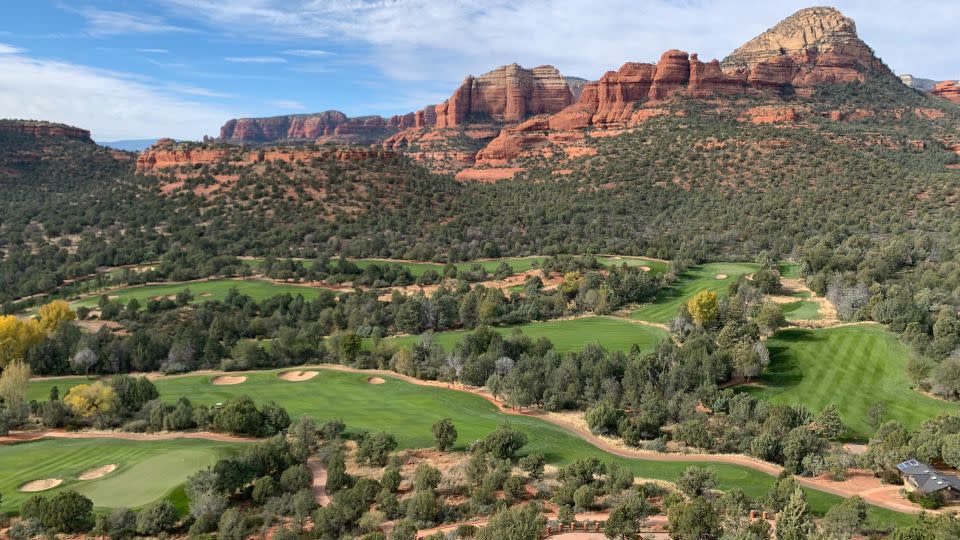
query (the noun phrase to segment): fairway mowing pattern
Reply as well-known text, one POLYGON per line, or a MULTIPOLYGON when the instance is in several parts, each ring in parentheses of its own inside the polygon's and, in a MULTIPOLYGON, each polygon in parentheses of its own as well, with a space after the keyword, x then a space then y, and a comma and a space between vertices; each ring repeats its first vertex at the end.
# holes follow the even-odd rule
POLYGON ((800 301, 786 303, 780 305, 785 317, 787 321, 810 320, 819 320, 823 319, 823 315, 819 312, 819 303, 807 300, 798 300, 800 301))
POLYGON ((29 481, 45 478, 60 478, 64 481, 59 487, 42 492, 48 496, 66 490, 75 490, 91 499, 98 508, 143 506, 163 497, 185 481, 189 475, 215 462, 238 444, 196 440, 154 441, 144 442, 103 438, 99 439, 51 439, 0 446, 0 491, 3 495, 1 510, 14 513, 31 494, 18 491, 17 487, 29 481), (104 464, 117 464, 119 468, 103 478, 83 481, 76 479, 79 474, 104 464))
POLYGON ((729 285, 743 275, 753 273, 759 269, 759 265, 748 263, 712 263, 692 267, 679 277, 677 281, 659 293, 653 303, 642 306, 630 313, 629 318, 657 323, 667 323, 676 316, 682 304, 699 292, 707 290, 715 292, 721 296, 725 295, 729 285), (726 279, 716 279, 716 275, 726 275, 726 279))
MULTIPOLYGON (((740 488, 753 497, 763 496, 774 482, 773 477, 746 467, 722 463, 663 461, 631 459, 609 454, 561 427, 537 418, 500 413, 495 406, 480 396, 440 387, 419 386, 391 377, 385 377, 385 384, 372 385, 367 382, 369 374, 324 370, 312 380, 293 385, 277 379, 277 371, 248 373, 248 382, 241 386, 213 386, 205 375, 160 379, 156 383, 164 399, 173 400, 180 396, 188 396, 196 403, 213 404, 246 394, 259 403, 273 399, 287 409, 294 419, 306 413, 320 423, 332 419, 342 419, 351 433, 385 431, 394 434, 401 448, 424 448, 433 445, 431 426, 440 419, 451 418, 460 434, 454 449, 463 451, 473 441, 494 430, 499 423, 507 421, 528 435, 529 442, 523 453, 543 452, 550 463, 561 465, 582 457, 593 457, 627 466, 639 477, 675 481, 689 465, 700 464, 712 468, 718 476, 720 489, 740 488)), ((840 497, 805 488, 811 508, 820 515, 840 501, 840 497)), ((908 523, 912 516, 870 506, 871 517, 878 523, 908 523)))
POLYGON ((771 365, 760 378, 761 387, 743 387, 744 391, 774 402, 805 405, 815 414, 831 403, 835 404, 848 430, 847 438, 865 441, 874 430, 868 423, 868 410, 873 403, 884 402, 887 406, 886 420, 897 420, 909 429, 915 429, 925 420, 941 414, 958 413, 960 405, 927 397, 914 391, 906 369, 910 353, 894 334, 877 325, 864 325, 811 330, 791 329, 782 331, 765 342, 771 353, 771 365))
MULTIPOLYGON (((236 287, 240 293, 253 297, 257 301, 288 293, 294 296, 299 294, 309 300, 317 297, 320 289, 308 286, 278 283, 256 279, 215 279, 180 283, 136 286, 102 292, 110 297, 116 296, 115 300, 126 303, 135 298, 139 301, 143 308, 151 298, 170 296, 189 289, 194 296, 193 303, 201 303, 205 301, 223 301, 231 288, 236 287)), ((100 294, 73 302, 73 307, 97 307, 100 294)))
MULTIPOLYGON (((549 338, 558 352, 581 351, 586 344, 596 343, 611 351, 629 351, 635 343, 641 351, 648 352, 654 350, 658 343, 667 338, 667 332, 659 328, 637 324, 612 317, 600 316, 590 316, 579 318, 531 323, 509 327, 490 327, 506 337, 518 329, 524 334, 535 340, 544 337, 549 338)), ((432 338, 447 351, 451 351, 470 331, 461 331, 436 332, 432 338)), ((412 335, 386 338, 383 341, 402 347, 412 346, 423 337, 412 335)))

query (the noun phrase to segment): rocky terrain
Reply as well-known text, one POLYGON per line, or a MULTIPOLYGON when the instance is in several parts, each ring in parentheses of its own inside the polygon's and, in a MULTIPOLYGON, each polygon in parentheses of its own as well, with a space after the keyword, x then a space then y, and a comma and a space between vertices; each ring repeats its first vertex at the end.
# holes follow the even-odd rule
POLYGON ((63 137, 88 142, 92 142, 89 131, 87 130, 67 125, 42 121, 18 120, 0 120, 0 132, 28 135, 35 137, 63 137))

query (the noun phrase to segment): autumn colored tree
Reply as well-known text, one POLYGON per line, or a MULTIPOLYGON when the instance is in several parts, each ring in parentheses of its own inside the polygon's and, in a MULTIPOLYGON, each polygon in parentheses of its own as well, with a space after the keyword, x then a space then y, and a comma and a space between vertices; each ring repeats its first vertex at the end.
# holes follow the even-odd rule
POLYGON ((688 301, 687 307, 695 323, 701 326, 707 326, 713 323, 717 318, 719 311, 717 294, 712 291, 701 291, 688 301))
POLYGON ((90 384, 83 384, 72 387, 63 400, 77 415, 88 418, 98 414, 111 411, 116 405, 117 399, 116 394, 112 387, 104 385, 100 382, 90 384))
POLYGON ((8 410, 15 413, 19 411, 25 400, 26 389, 31 375, 31 370, 28 364, 21 361, 16 361, 7 365, 0 375, 0 398, 8 410))
POLYGON ((23 359, 26 352, 32 345, 40 341, 44 335, 42 329, 36 320, 22 320, 12 315, 0 316, 0 369, 8 364, 23 359))
POLYGON ((76 320, 76 313, 70 309, 69 305, 66 301, 60 300, 56 300, 40 307, 38 311, 38 319, 40 327, 47 332, 51 332, 57 329, 61 322, 76 320))

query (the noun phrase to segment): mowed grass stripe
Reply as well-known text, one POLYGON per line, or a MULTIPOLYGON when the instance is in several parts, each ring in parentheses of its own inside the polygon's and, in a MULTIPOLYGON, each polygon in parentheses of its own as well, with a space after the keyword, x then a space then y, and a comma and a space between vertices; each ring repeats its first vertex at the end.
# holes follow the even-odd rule
MULTIPOLYGON (((288 284, 256 279, 215 279, 191 282, 136 286, 102 292, 113 300, 126 303, 135 298, 145 307, 147 301, 154 298, 173 296, 182 291, 188 290, 194 295, 193 302, 200 303, 210 300, 224 300, 231 288, 235 288, 241 293, 250 296, 259 301, 283 294, 302 295, 307 299, 312 299, 318 296, 320 289, 302 285, 288 284)), ((74 307, 94 307, 98 304, 101 293, 72 303, 74 307)))
POLYGON ((878 325, 859 325, 822 329, 789 329, 780 332, 766 341, 771 353, 771 365, 758 380, 760 387, 747 387, 742 390, 775 402, 806 405, 815 414, 833 402, 848 428, 847 439, 866 440, 875 429, 868 421, 868 412, 873 403, 884 402, 887 409, 885 420, 897 420, 910 429, 916 429, 923 421, 941 414, 954 414, 960 411, 960 405, 931 398, 914 391, 906 369, 910 354, 897 336, 878 325))
POLYGON ((644 305, 635 310, 630 314, 630 318, 658 323, 667 323, 676 316, 682 304, 701 291, 712 291, 721 296, 725 295, 729 285, 743 275, 752 273, 759 269, 759 265, 747 263, 711 263, 693 267, 679 277, 677 281, 668 288, 660 292, 653 303, 644 305), (717 275, 725 275, 725 278, 717 279, 717 275))

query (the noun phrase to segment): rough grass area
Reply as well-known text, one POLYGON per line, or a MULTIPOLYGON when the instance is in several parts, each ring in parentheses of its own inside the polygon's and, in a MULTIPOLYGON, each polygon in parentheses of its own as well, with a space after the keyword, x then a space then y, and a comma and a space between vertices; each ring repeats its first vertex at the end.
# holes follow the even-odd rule
MULTIPOLYGON (((658 343, 667 337, 667 332, 658 328, 638 324, 611 317, 592 316, 581 318, 531 323, 510 327, 493 327, 497 332, 506 335, 518 330, 534 339, 545 337, 550 339, 558 352, 580 351, 585 345, 593 343, 599 344, 608 350, 627 351, 635 344, 643 351, 652 351, 658 343)), ((433 339, 449 352, 469 331, 449 331, 434 334, 433 339)), ((403 347, 413 345, 424 336, 411 336, 388 337, 383 341, 403 347)))
POLYGON ((776 402, 805 405, 815 413, 831 403, 835 403, 844 422, 848 427, 847 438, 866 439, 875 429, 868 423, 868 410, 873 403, 886 403, 886 420, 895 419, 912 430, 925 420, 940 414, 956 413, 960 407, 956 404, 929 398, 914 391, 906 370, 910 352, 899 341, 897 336, 878 325, 809 330, 793 329, 782 331, 766 341, 771 353, 771 364, 759 380, 762 386, 744 388, 749 392, 776 402))
POLYGON ((194 472, 214 463, 238 444, 197 440, 185 440, 146 442, 109 439, 48 439, 38 441, 9 445, 0 445, 0 491, 3 495, 1 512, 18 512, 21 503, 33 494, 20 492, 17 488, 26 482, 38 479, 59 478, 64 480, 57 488, 42 492, 45 496, 65 490, 75 490, 88 497, 100 508, 142 506, 170 494, 194 472), (99 479, 84 481, 77 480, 77 475, 89 469, 111 463, 119 466, 116 470, 99 479))
MULTIPOLYGON (((190 290, 194 297, 193 302, 201 302, 209 300, 223 300, 231 288, 235 287, 242 293, 260 300, 287 293, 295 296, 299 294, 307 298, 314 298, 318 293, 319 289, 302 285, 284 284, 258 279, 215 279, 211 280, 155 285, 133 286, 102 293, 125 304, 135 297, 144 306, 150 299, 175 295, 182 290, 190 290)), ((94 307, 98 304, 99 294, 74 302, 74 307, 94 307)))
POLYGON ((672 286, 660 292, 653 303, 644 305, 632 312, 629 318, 659 323, 666 323, 676 316, 681 304, 700 291, 708 290, 716 292, 720 295, 725 294, 729 284, 735 281, 742 275, 752 273, 759 269, 759 265, 748 263, 712 263, 693 267, 683 274, 679 278, 672 286), (721 275, 726 277, 722 279, 716 279, 721 275))

